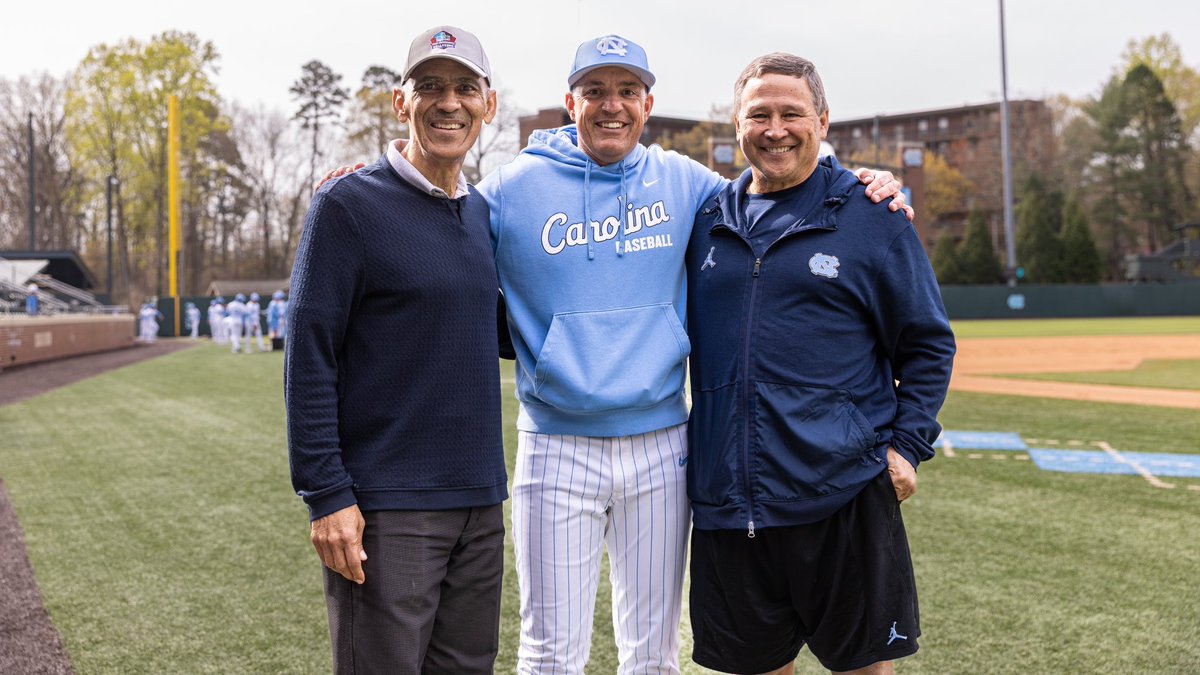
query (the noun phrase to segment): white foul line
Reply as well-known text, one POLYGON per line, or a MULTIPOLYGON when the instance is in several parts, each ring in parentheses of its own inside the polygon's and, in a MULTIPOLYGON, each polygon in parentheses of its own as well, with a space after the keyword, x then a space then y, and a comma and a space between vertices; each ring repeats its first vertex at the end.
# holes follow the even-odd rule
POLYGON ((956 456, 953 446, 951 442, 947 437, 942 437, 942 451, 944 456, 948 458, 952 458, 956 456))
POLYGON ((1160 480, 1137 462, 1129 459, 1119 453, 1106 442, 1102 441, 1095 441, 1096 445, 1118 462, 1126 464, 1130 466, 1150 484, 1155 487, 1168 489, 1175 488, 1174 484, 1167 483, 1160 480))

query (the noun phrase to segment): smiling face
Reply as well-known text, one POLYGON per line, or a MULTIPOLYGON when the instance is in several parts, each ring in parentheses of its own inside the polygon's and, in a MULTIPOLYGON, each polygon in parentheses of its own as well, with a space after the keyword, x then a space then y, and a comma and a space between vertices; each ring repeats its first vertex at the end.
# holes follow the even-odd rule
POLYGON ((802 183, 815 170, 820 142, 825 139, 828 129, 828 111, 817 113, 811 90, 804 79, 777 73, 766 73, 748 80, 741 92, 740 103, 734 121, 739 146, 751 165, 752 181, 749 190, 753 193, 774 192, 802 183))
POLYGON ((647 92, 645 84, 631 71, 615 66, 606 66, 586 73, 566 96, 566 106, 573 121, 577 123, 579 147, 593 160, 602 166, 618 162, 631 152, 639 141, 643 128, 653 106, 653 96, 647 92))
POLYGON ((443 58, 435 58, 420 64, 403 86, 393 91, 393 107, 400 122, 410 124, 410 140, 404 154, 416 168, 428 177, 433 173, 458 172, 467 152, 475 142, 484 123, 490 123, 496 113, 496 96, 484 79, 459 62, 443 58))

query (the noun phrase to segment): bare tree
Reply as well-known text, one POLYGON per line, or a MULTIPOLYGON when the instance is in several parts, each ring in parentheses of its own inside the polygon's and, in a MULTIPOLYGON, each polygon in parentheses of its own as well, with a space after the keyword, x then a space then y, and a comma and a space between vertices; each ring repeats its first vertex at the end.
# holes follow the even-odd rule
POLYGON ((22 248, 29 246, 28 216, 29 125, 32 120, 35 188, 36 244, 38 248, 68 248, 83 242, 77 230, 82 219, 84 193, 81 176, 72 162, 72 155, 67 149, 64 112, 66 89, 65 81, 43 73, 11 82, 0 78, 0 143, 5 149, 0 158, 0 223, 0 244, 22 248))
POLYGON ((304 164, 300 149, 303 144, 283 112, 261 106, 252 110, 236 106, 230 111, 234 121, 235 137, 246 167, 245 180, 250 189, 252 205, 250 215, 259 240, 265 277, 287 274, 287 262, 291 256, 291 215, 292 200, 298 186, 305 187, 304 164))
POLYGON ((407 137, 407 127, 399 122, 392 107, 392 91, 400 85, 400 75, 386 67, 374 65, 364 71, 361 87, 354 93, 352 105, 348 115, 345 151, 348 157, 369 160, 379 155, 392 138, 407 137))
POLYGON ((521 113, 520 109, 504 104, 510 97, 506 90, 497 89, 498 106, 496 115, 490 124, 484 126, 475 144, 468 152, 462 170, 469 183, 476 184, 488 173, 515 156, 519 148, 519 120, 521 113))

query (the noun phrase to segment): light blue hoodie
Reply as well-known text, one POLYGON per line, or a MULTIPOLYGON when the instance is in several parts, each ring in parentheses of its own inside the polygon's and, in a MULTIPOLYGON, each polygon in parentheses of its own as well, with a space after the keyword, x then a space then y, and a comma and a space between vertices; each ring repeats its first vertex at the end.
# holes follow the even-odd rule
POLYGON ((726 182, 718 175, 680 154, 638 144, 621 162, 599 167, 578 147, 576 126, 534 132, 518 158, 489 175, 478 187, 489 204, 492 242, 517 360, 517 396, 521 403, 518 429, 542 433, 608 437, 639 434, 682 423, 688 415, 683 387, 690 344, 685 332, 686 292, 683 261, 695 214, 726 182))

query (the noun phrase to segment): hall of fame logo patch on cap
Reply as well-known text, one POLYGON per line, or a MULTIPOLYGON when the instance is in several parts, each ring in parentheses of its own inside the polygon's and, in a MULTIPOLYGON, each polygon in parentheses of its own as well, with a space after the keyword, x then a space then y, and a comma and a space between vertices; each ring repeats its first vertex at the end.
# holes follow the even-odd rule
POLYGON ((435 49, 446 50, 455 48, 457 39, 454 35, 446 31, 442 31, 435 34, 430 40, 430 48, 435 49))

